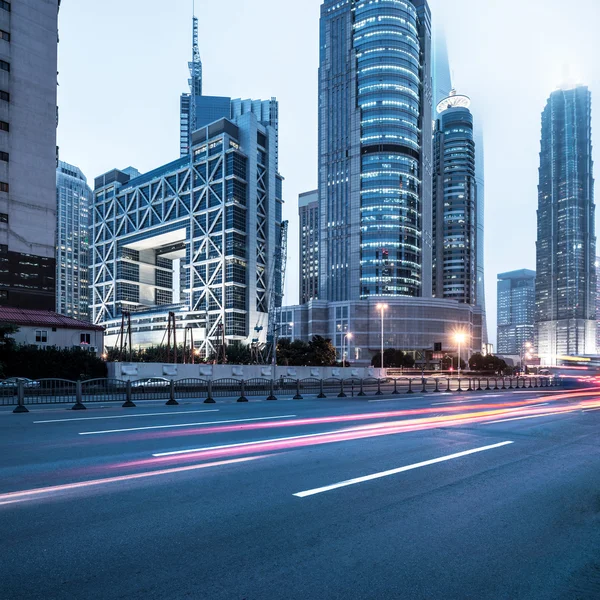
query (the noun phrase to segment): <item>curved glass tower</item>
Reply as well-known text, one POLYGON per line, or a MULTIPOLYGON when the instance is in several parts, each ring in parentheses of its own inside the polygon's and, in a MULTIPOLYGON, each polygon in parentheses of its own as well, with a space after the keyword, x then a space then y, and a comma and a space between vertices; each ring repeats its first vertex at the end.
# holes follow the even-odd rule
POLYGON ((437 122, 434 145, 435 158, 433 235, 434 239, 434 271, 433 292, 436 297, 451 299, 467 304, 477 304, 477 194, 475 149, 473 123, 469 98, 454 94, 438 104, 439 118, 437 122))
POLYGON ((431 296, 431 83, 430 70, 431 26, 429 9, 426 0, 389 0, 378 2, 371 0, 325 0, 321 10, 320 106, 320 176, 319 189, 321 236, 320 298, 333 301, 354 300, 385 296, 431 296))
POLYGON ((361 297, 402 295, 419 296, 421 291, 422 238, 420 159, 420 49, 416 8, 409 2, 373 3, 365 0, 356 5, 354 43, 357 59, 358 104, 361 116, 361 297))

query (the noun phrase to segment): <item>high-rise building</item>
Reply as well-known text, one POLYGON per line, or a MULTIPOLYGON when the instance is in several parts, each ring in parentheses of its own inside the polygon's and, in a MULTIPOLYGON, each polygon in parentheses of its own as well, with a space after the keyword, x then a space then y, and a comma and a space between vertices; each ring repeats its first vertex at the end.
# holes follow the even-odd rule
POLYGON ((596 352, 598 353, 600 350, 600 321, 599 323, 600 315, 600 257, 597 257, 596 262, 597 294, 596 292, 596 352))
POLYGON ((432 357, 436 348, 453 352, 457 347, 457 333, 467 335, 469 348, 481 351, 481 309, 449 299, 432 297, 432 115, 431 16, 426 0, 393 0, 385 2, 369 0, 325 0, 321 7, 319 93, 319 296, 297 307, 285 307, 285 318, 294 323, 293 338, 306 340, 315 334, 331 338, 341 358, 342 347, 352 333, 350 360, 365 364, 382 346, 414 352, 419 362, 432 357))
POLYGON ((80 169, 60 160, 56 173, 57 222, 56 269, 56 312, 83 321, 89 320, 89 281, 88 272, 89 250, 89 236, 91 223, 92 191, 88 185, 86 178, 80 169))
POLYGON ((189 330, 200 356, 207 357, 215 353, 223 340, 249 342, 255 339, 266 342, 270 293, 272 289, 281 289, 281 278, 275 267, 281 237, 283 180, 278 171, 278 105, 276 100, 263 101, 222 99, 220 104, 202 95, 202 69, 194 36, 194 60, 191 64, 190 94, 181 97, 187 104, 187 116, 182 116, 181 158, 142 175, 133 168, 109 172, 95 179, 91 273, 93 321, 107 328, 106 347, 114 347, 119 339, 122 319, 130 320, 134 347, 161 345, 174 312, 176 328, 189 330), (194 120, 190 111, 194 105, 197 109, 194 120))
POLYGON ((537 349, 543 364, 555 365, 558 357, 591 354, 596 352, 596 247, 594 189, 591 131, 591 93, 587 87, 577 86, 558 90, 551 94, 543 114, 539 178, 536 297, 537 349))
POLYGON ((299 216, 300 238, 299 256, 300 296, 300 304, 304 304, 310 300, 318 298, 319 272, 319 197, 318 190, 299 194, 299 216))
POLYGON ((473 129, 473 117, 469 109, 471 103, 469 97, 453 94, 439 103, 434 140, 433 215, 433 293, 435 297, 453 299, 466 304, 477 304, 477 209, 476 152, 473 129))
POLYGON ((431 16, 426 0, 379 3, 362 0, 326 0, 321 8, 321 49, 319 79, 319 178, 321 239, 320 298, 335 301, 404 296, 431 297, 431 176, 432 138, 431 101, 431 16))
POLYGON ((56 169, 57 163, 56 129, 57 121, 57 41, 59 0, 21 0, 17 2, 0 2, 0 263, 0 304, 31 309, 55 310, 56 169))
MULTIPOLYGON (((477 187, 477 198, 475 215, 476 226, 476 304, 481 307, 483 316, 482 329, 483 344, 487 346, 488 336, 486 313, 484 267, 484 229, 485 207, 485 182, 484 137, 481 119, 478 118, 477 111, 473 111, 473 133, 475 144, 475 176, 477 187)), ((453 89, 450 64, 444 30, 439 26, 434 28, 433 43, 433 63, 434 121, 438 119, 437 107, 444 99, 448 97, 453 89)))
POLYGON ((497 293, 497 350, 498 354, 520 356, 528 343, 533 345, 535 341, 535 284, 536 272, 531 270, 524 269, 516 271, 498 274, 497 293))

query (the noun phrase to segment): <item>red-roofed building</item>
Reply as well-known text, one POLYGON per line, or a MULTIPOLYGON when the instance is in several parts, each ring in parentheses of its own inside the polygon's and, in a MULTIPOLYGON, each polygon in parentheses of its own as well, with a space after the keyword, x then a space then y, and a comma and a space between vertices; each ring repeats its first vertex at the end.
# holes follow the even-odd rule
POLYGON ((15 325, 19 327, 19 331, 11 336, 19 344, 28 344, 43 347, 50 347, 69 348, 78 347, 100 355, 103 351, 104 345, 104 328, 93 324, 80 321, 49 311, 23 309, 11 307, 0 307, 0 323, 6 323, 15 325))

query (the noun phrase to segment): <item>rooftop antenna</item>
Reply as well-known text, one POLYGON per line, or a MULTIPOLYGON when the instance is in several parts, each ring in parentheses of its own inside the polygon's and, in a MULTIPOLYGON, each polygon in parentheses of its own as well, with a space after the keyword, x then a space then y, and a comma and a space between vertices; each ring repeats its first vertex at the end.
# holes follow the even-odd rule
POLYGON ((190 78, 188 82, 190 87, 190 120, 189 124, 190 144, 189 146, 191 154, 191 134, 195 131, 197 118, 196 111, 196 97, 202 95, 202 65, 199 48, 198 23, 198 19, 195 14, 195 0, 193 0, 193 40, 192 61, 188 63, 190 74, 190 78))

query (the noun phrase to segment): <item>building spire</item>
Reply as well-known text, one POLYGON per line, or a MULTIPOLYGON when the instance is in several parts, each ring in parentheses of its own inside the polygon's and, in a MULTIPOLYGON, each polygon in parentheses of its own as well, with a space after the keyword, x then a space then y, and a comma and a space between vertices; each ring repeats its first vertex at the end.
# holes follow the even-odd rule
POLYGON ((193 41, 192 60, 188 64, 190 72, 190 78, 188 81, 192 97, 202 95, 202 65, 199 48, 198 23, 198 19, 195 14, 195 2, 193 2, 193 41))

